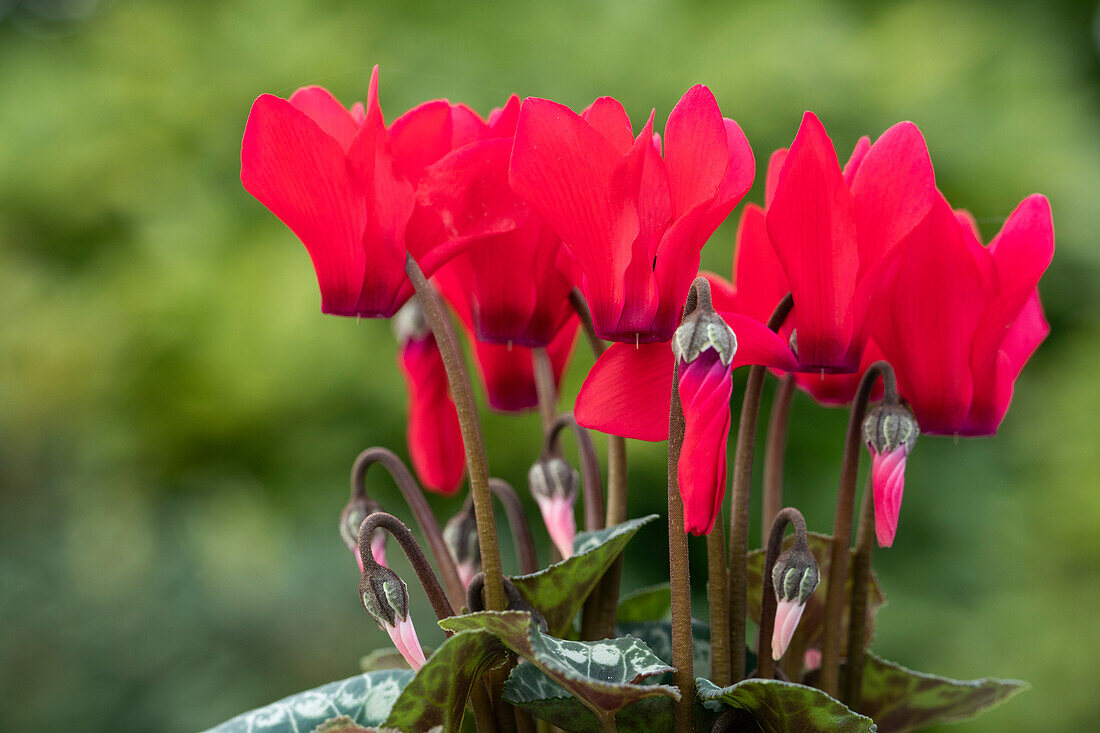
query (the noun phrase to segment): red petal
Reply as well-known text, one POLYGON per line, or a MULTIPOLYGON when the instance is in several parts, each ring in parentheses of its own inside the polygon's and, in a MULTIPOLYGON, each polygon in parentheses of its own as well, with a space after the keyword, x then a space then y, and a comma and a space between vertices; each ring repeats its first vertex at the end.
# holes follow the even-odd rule
POLYGON ((434 208, 441 213, 447 235, 451 238, 480 236, 512 230, 528 217, 529 209, 523 201, 513 193, 508 182, 508 163, 512 142, 509 138, 494 138, 462 147, 448 154, 425 170, 416 194, 420 204, 434 208))
POLYGON ((447 100, 437 99, 420 104, 399 117, 388 127, 396 171, 413 181, 418 181, 425 168, 441 158, 452 149, 451 105, 447 100))
MULTIPOLYGON (((308 250, 316 271, 322 295, 322 310, 328 313, 357 315, 367 259, 361 240, 366 220, 363 198, 349 179, 345 156, 338 142, 287 101, 271 95, 263 95, 253 104, 244 134, 241 156, 241 179, 245 188, 295 232, 308 250)), ((379 251, 377 259, 372 256, 373 277, 383 289, 395 291, 404 277, 403 250, 395 250, 392 258, 379 251)))
POLYGON ((624 191, 610 184, 621 159, 609 141, 568 108, 547 100, 528 98, 522 106, 509 168, 510 181, 515 191, 528 202, 560 236, 573 255, 583 276, 582 286, 599 332, 614 328, 622 311, 622 277, 630 257, 631 247, 639 231, 639 222, 633 211, 634 201, 626 198, 624 191))
POLYGON ((754 318, 736 313, 722 312, 718 312, 734 332, 737 341, 732 363, 733 368, 754 364, 758 364, 786 371, 792 371, 798 368, 798 363, 790 349, 781 337, 754 318))
POLYGON ((795 323, 798 335, 799 360, 805 370, 824 369, 850 370, 855 368, 848 353, 853 326, 850 308, 856 285, 859 262, 856 244, 856 228, 851 195, 843 181, 832 144, 820 122, 812 113, 807 112, 782 169, 774 195, 766 216, 767 229, 778 258, 783 265, 798 311, 795 323))
POLYGON ((409 395, 408 429, 407 438, 413 465, 425 488, 439 493, 450 494, 457 490, 465 470, 464 449, 456 409, 448 389, 448 382, 442 359, 433 336, 429 335, 424 340, 409 340, 400 349, 400 364, 406 379, 409 395))
POLYGON ((327 134, 334 138, 345 151, 349 148, 358 130, 358 125, 349 112, 328 90, 318 86, 309 86, 297 90, 288 100, 294 106, 312 119, 327 134))
POLYGON ((512 94, 507 101, 504 107, 495 109, 489 115, 489 130, 488 135, 494 137, 502 137, 513 138, 521 106, 521 101, 518 95, 512 94))
POLYGON ((973 380, 970 358, 976 327, 985 309, 988 297, 979 268, 948 203, 941 197, 924 221, 899 245, 899 267, 903 276, 896 279, 875 330, 875 340, 896 372, 901 393, 910 403, 924 432, 950 434, 958 431, 963 424, 973 396, 973 380))
MULTIPOLYGON (((858 370, 850 374, 799 373, 795 375, 796 385, 820 404, 828 406, 848 404, 853 400, 861 380, 868 367, 875 362, 884 358, 878 345, 872 340, 868 340, 863 351, 862 359, 858 370)), ((884 392, 882 380, 878 378, 871 394, 871 401, 880 400, 884 392)))
POLYGON ((619 101, 611 97, 600 97, 580 113, 584 120, 595 130, 605 138, 620 155, 625 155, 634 144, 634 136, 629 118, 625 110, 619 101))
POLYGON ((575 408, 575 417, 581 425, 607 433, 647 441, 667 440, 674 357, 668 342, 639 345, 614 343, 596 361, 585 380, 578 395, 575 408))
POLYGON ((764 211, 754 204, 748 204, 743 211, 737 233, 734 261, 734 280, 736 292, 736 311, 752 317, 761 322, 766 322, 780 301, 789 291, 785 273, 768 237, 764 211))
MULTIPOLYGON (((450 149, 455 149, 471 143, 486 139, 490 134, 490 126, 478 113, 466 105, 462 104, 451 104, 451 132, 450 149)), ((506 135, 511 136, 511 130, 506 135)))
POLYGON ((697 205, 713 201, 730 165, 730 153, 724 121, 714 96, 705 85, 696 85, 687 91, 669 115, 664 136, 664 158, 668 173, 668 183, 673 216, 679 217, 697 205))
POLYGON ((880 258, 884 256, 923 219, 938 196, 935 186, 934 175, 926 144, 918 128, 910 122, 901 122, 888 129, 868 150, 852 179, 851 190, 859 233, 859 251, 861 271, 865 272, 880 258))
POLYGON ((851 187, 854 178, 859 167, 871 146, 870 140, 868 136, 862 136, 858 141, 849 160, 844 166, 842 175, 846 184, 851 187))
POLYGON ((730 399, 732 392, 731 367, 722 364, 713 351, 706 351, 690 364, 681 363, 679 390, 685 424, 684 436, 678 463, 679 488, 684 504, 684 528, 687 533, 702 535, 709 533, 720 509, 725 490, 727 440, 730 426, 730 399))
POLYGON ((780 173, 785 162, 789 151, 785 148, 780 148, 773 152, 769 159, 766 175, 765 188, 765 207, 769 206, 774 196, 775 189, 778 184, 780 173))

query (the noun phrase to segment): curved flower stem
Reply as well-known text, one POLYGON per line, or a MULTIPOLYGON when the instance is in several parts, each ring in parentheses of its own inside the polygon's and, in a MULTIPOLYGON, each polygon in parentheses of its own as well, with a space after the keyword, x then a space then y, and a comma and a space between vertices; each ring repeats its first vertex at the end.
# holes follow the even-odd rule
POLYGON ((489 474, 485 447, 467 368, 451 323, 435 290, 428 282, 416 261, 409 254, 406 259, 406 272, 414 288, 441 353, 459 420, 466 457, 471 492, 473 496, 483 571, 486 576, 486 597, 489 610, 503 610, 507 603, 503 586, 503 577, 491 497, 488 485, 489 474))
POLYGON ((770 680, 775 674, 776 666, 772 656, 771 644, 777 608, 777 601, 772 579, 773 570, 782 548, 784 532, 788 523, 793 526, 797 542, 805 547, 807 543, 806 526, 802 514, 796 509, 788 507, 778 512, 770 529, 763 570, 763 583, 761 609, 761 621, 757 651, 757 677, 770 680))
POLYGON ((548 456, 560 455, 561 451, 559 443, 560 434, 567 427, 573 432, 579 454, 584 502, 584 524, 586 531, 595 531, 604 528, 602 485, 597 454, 589 431, 578 424, 571 413, 563 413, 552 420, 546 432, 543 447, 543 455, 548 456))
POLYGON ((761 537, 766 537, 783 503, 783 466, 791 404, 795 383, 793 374, 788 373, 779 378, 769 419, 764 462, 764 491, 763 496, 761 537))
POLYGON ((360 526, 359 537, 360 554, 365 567, 364 574, 381 567, 374 559, 370 546, 371 535, 377 527, 386 530, 401 546, 429 600, 438 620, 443 620, 456 614, 445 594, 424 553, 407 527, 393 515, 383 512, 376 512, 369 515, 360 526))
POLYGON ((558 397, 551 360, 545 347, 537 347, 532 349, 532 365, 540 415, 544 434, 548 431, 557 413, 557 405, 558 397))
POLYGON ((840 636, 843 613, 844 586, 847 580, 848 554, 851 538, 855 488, 859 464, 862 426, 873 386, 879 376, 883 377, 887 395, 897 397, 896 383, 892 369, 886 361, 877 361, 867 369, 859 384, 853 401, 846 435, 833 534, 830 549, 830 564, 826 592, 823 627, 822 660, 820 688, 834 698, 839 696, 839 662, 840 636))
POLYGON ((504 480, 495 477, 489 479, 489 487, 492 493, 499 499, 505 510, 511 530, 521 574, 528 574, 536 572, 538 568, 537 556, 531 531, 524 509, 514 488, 504 480))
MULTIPOLYGON (((606 522, 605 526, 609 528, 626 521, 627 515, 626 457, 625 440, 622 436, 608 435, 608 493, 606 522)), ((606 344, 596 336, 590 311, 579 289, 574 288, 570 296, 570 301, 581 322, 583 330, 594 354, 598 358, 607 348, 606 344)))
POLYGON ((867 480, 861 504, 856 541, 856 549, 853 561, 853 579, 849 607, 850 607, 845 686, 842 701, 853 710, 857 710, 861 702, 862 681, 865 656, 865 637, 870 579, 875 532, 875 521, 872 483, 870 475, 867 480))
POLYGON ((454 561, 443 539, 439 525, 427 502, 423 492, 413 475, 404 463, 395 453, 383 447, 372 447, 361 452, 354 462, 351 474, 351 492, 353 497, 366 496, 365 481, 367 470, 376 463, 386 469, 401 492, 429 546, 438 566, 449 599, 453 607, 460 608, 465 595, 454 561))
POLYGON ((678 466, 685 426, 678 385, 679 363, 674 363, 671 395, 668 451, 668 522, 671 598, 671 630, 672 664, 676 669, 674 680, 681 696, 674 709, 676 733, 690 733, 694 727, 694 698, 693 647, 688 538, 684 528, 684 509, 678 481, 678 466))
MULTIPOLYGON (((747 595, 747 566, 749 503, 757 421, 766 366, 753 365, 748 374, 739 421, 731 490, 732 498, 729 556, 731 676, 737 682, 745 676, 747 595)), ((788 293, 776 307, 766 325, 777 333, 793 306, 792 296, 788 293)))

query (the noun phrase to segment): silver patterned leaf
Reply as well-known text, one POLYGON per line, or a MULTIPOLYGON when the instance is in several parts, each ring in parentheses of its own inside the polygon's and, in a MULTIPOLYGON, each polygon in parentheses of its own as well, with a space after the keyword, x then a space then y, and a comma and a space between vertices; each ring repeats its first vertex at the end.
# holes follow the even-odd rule
POLYGON ((261 708, 242 714, 211 729, 206 733, 304 733, 335 717, 346 716, 359 725, 370 727, 381 725, 388 715, 401 691, 413 677, 412 670, 386 670, 359 675, 290 696, 261 708))

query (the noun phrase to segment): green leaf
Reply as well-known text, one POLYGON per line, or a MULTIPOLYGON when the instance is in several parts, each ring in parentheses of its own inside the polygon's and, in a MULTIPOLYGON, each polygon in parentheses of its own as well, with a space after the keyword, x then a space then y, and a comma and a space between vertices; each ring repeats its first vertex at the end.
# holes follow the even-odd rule
POLYGON ((649 697, 680 697, 677 689, 664 685, 642 685, 637 682, 672 670, 641 641, 632 637, 586 642, 563 640, 541 633, 527 612, 508 611, 504 612, 482 612, 446 619, 440 622, 441 627, 454 631, 481 629, 493 634, 507 647, 528 661, 570 695, 576 697, 602 722, 610 722, 618 710, 649 697))
POLYGON ((853 712, 841 703, 816 688, 777 680, 749 679, 721 689, 705 678, 697 678, 697 697, 710 707, 716 702, 748 711, 764 733, 872 733, 877 730, 872 719, 853 712))
POLYGON ((377 727, 385 720, 402 690, 414 676, 411 670, 388 670, 364 674, 293 695, 271 704, 236 717, 212 729, 207 733, 294 733, 311 730, 334 717, 347 716, 356 724, 368 727, 377 727))
MULTIPOLYGON (((831 536, 810 532, 808 536, 808 545, 819 566, 821 582, 809 599, 791 643, 793 649, 816 647, 820 648, 823 633, 824 605, 828 587, 831 536)), ((763 550, 754 550, 748 554, 747 581, 748 617, 760 624, 762 581, 764 554, 763 550)), ((874 621, 877 610, 887 602, 872 571, 870 598, 867 611, 866 643, 870 644, 874 630, 874 621)), ((844 592, 841 639, 846 639, 848 634, 848 611, 852 577, 851 564, 854 551, 849 552, 849 570, 844 592)), ((784 547, 788 547, 793 541, 793 534, 785 538, 784 547)))
POLYGON ((545 617, 551 633, 560 636, 565 635, 578 611, 597 584, 623 550, 628 542, 642 526, 658 518, 658 514, 631 520, 604 530, 579 533, 574 540, 575 555, 533 574, 517 576, 511 579, 525 599, 545 617))
POLYGON ((384 723, 385 727, 415 733, 428 730, 441 725, 445 731, 458 731, 471 687, 487 669, 501 662, 505 656, 505 650, 494 635, 481 630, 472 630, 449 637, 425 663, 401 693, 384 723))
MULTIPOLYGON (((616 629, 620 635, 630 635, 642 640, 660 659, 672 659, 671 621, 651 621, 638 623, 618 623, 616 629)), ((693 648, 693 668, 697 673, 710 672, 711 658, 710 633, 709 625, 693 619, 692 624, 693 648)), ((755 666, 755 656, 748 668, 755 666)))
POLYGON ((967 720, 1029 688, 1028 684, 1022 681, 987 678, 963 681, 913 671, 868 653, 863 675, 861 710, 875 719, 881 733, 901 733, 923 729, 934 724, 949 723, 967 720))
POLYGON ((633 591, 622 598, 617 608, 617 622, 637 622, 658 621, 666 618, 670 612, 671 604, 671 590, 669 582, 633 591))
POLYGON ((346 716, 341 716, 330 719, 313 729, 312 733, 371 733, 378 729, 369 729, 358 725, 350 718, 346 716))

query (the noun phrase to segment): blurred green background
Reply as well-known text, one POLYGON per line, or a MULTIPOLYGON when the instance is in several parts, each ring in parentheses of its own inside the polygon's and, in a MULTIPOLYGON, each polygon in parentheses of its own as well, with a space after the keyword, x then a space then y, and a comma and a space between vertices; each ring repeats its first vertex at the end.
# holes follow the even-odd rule
MULTIPOLYGON (((1100 627, 1091 620, 1100 602, 1099 379, 1100 70, 1094 2, 731 2, 383 3, 289 0, 0 2, 0 620, 0 729, 191 732, 293 692, 355 673, 359 655, 387 641, 358 606, 356 566, 335 532, 351 461, 361 448, 380 443, 404 453, 404 400, 388 324, 321 316, 314 277, 303 246, 239 184, 239 143, 250 103, 262 91, 286 96, 299 86, 319 82, 349 103, 364 96, 371 65, 380 63, 382 107, 390 118, 424 99, 445 96, 486 112, 512 92, 550 97, 579 108, 598 95, 617 95, 638 124, 656 106, 659 127, 677 98, 696 81, 711 85, 725 113, 741 122, 762 165, 772 149, 789 143, 805 108, 818 112, 845 157, 860 134, 876 135, 900 118, 916 121, 927 137, 941 186, 954 204, 974 211, 987 239, 1025 195, 1040 190, 1053 201, 1058 253, 1041 289, 1054 331, 1022 376, 1008 420, 993 440, 923 439, 912 459, 898 541, 875 562, 890 603, 881 613, 875 650, 912 668, 964 678, 992 675, 1030 680, 1034 689, 970 725, 970 731, 1091 729, 1100 711, 1095 694, 1100 627)), ((845 415, 798 396, 787 461, 788 495, 817 531, 830 528, 845 415)), ((520 485, 537 450, 538 417, 485 416, 493 472, 520 485)), ((664 445, 630 445, 631 515, 663 510, 664 445)), ((626 589, 668 579, 664 529, 651 525, 630 549, 626 589)), ((734 227, 727 223, 704 251, 704 266, 729 274, 734 227)), ((427 646, 441 638, 417 590, 413 610, 427 646)), ((386 507, 408 516, 388 481, 378 473, 370 488, 386 507)), ((565 390, 570 401, 592 358, 578 347, 565 390)), ((453 512, 459 500, 432 500, 441 517, 453 512)))

